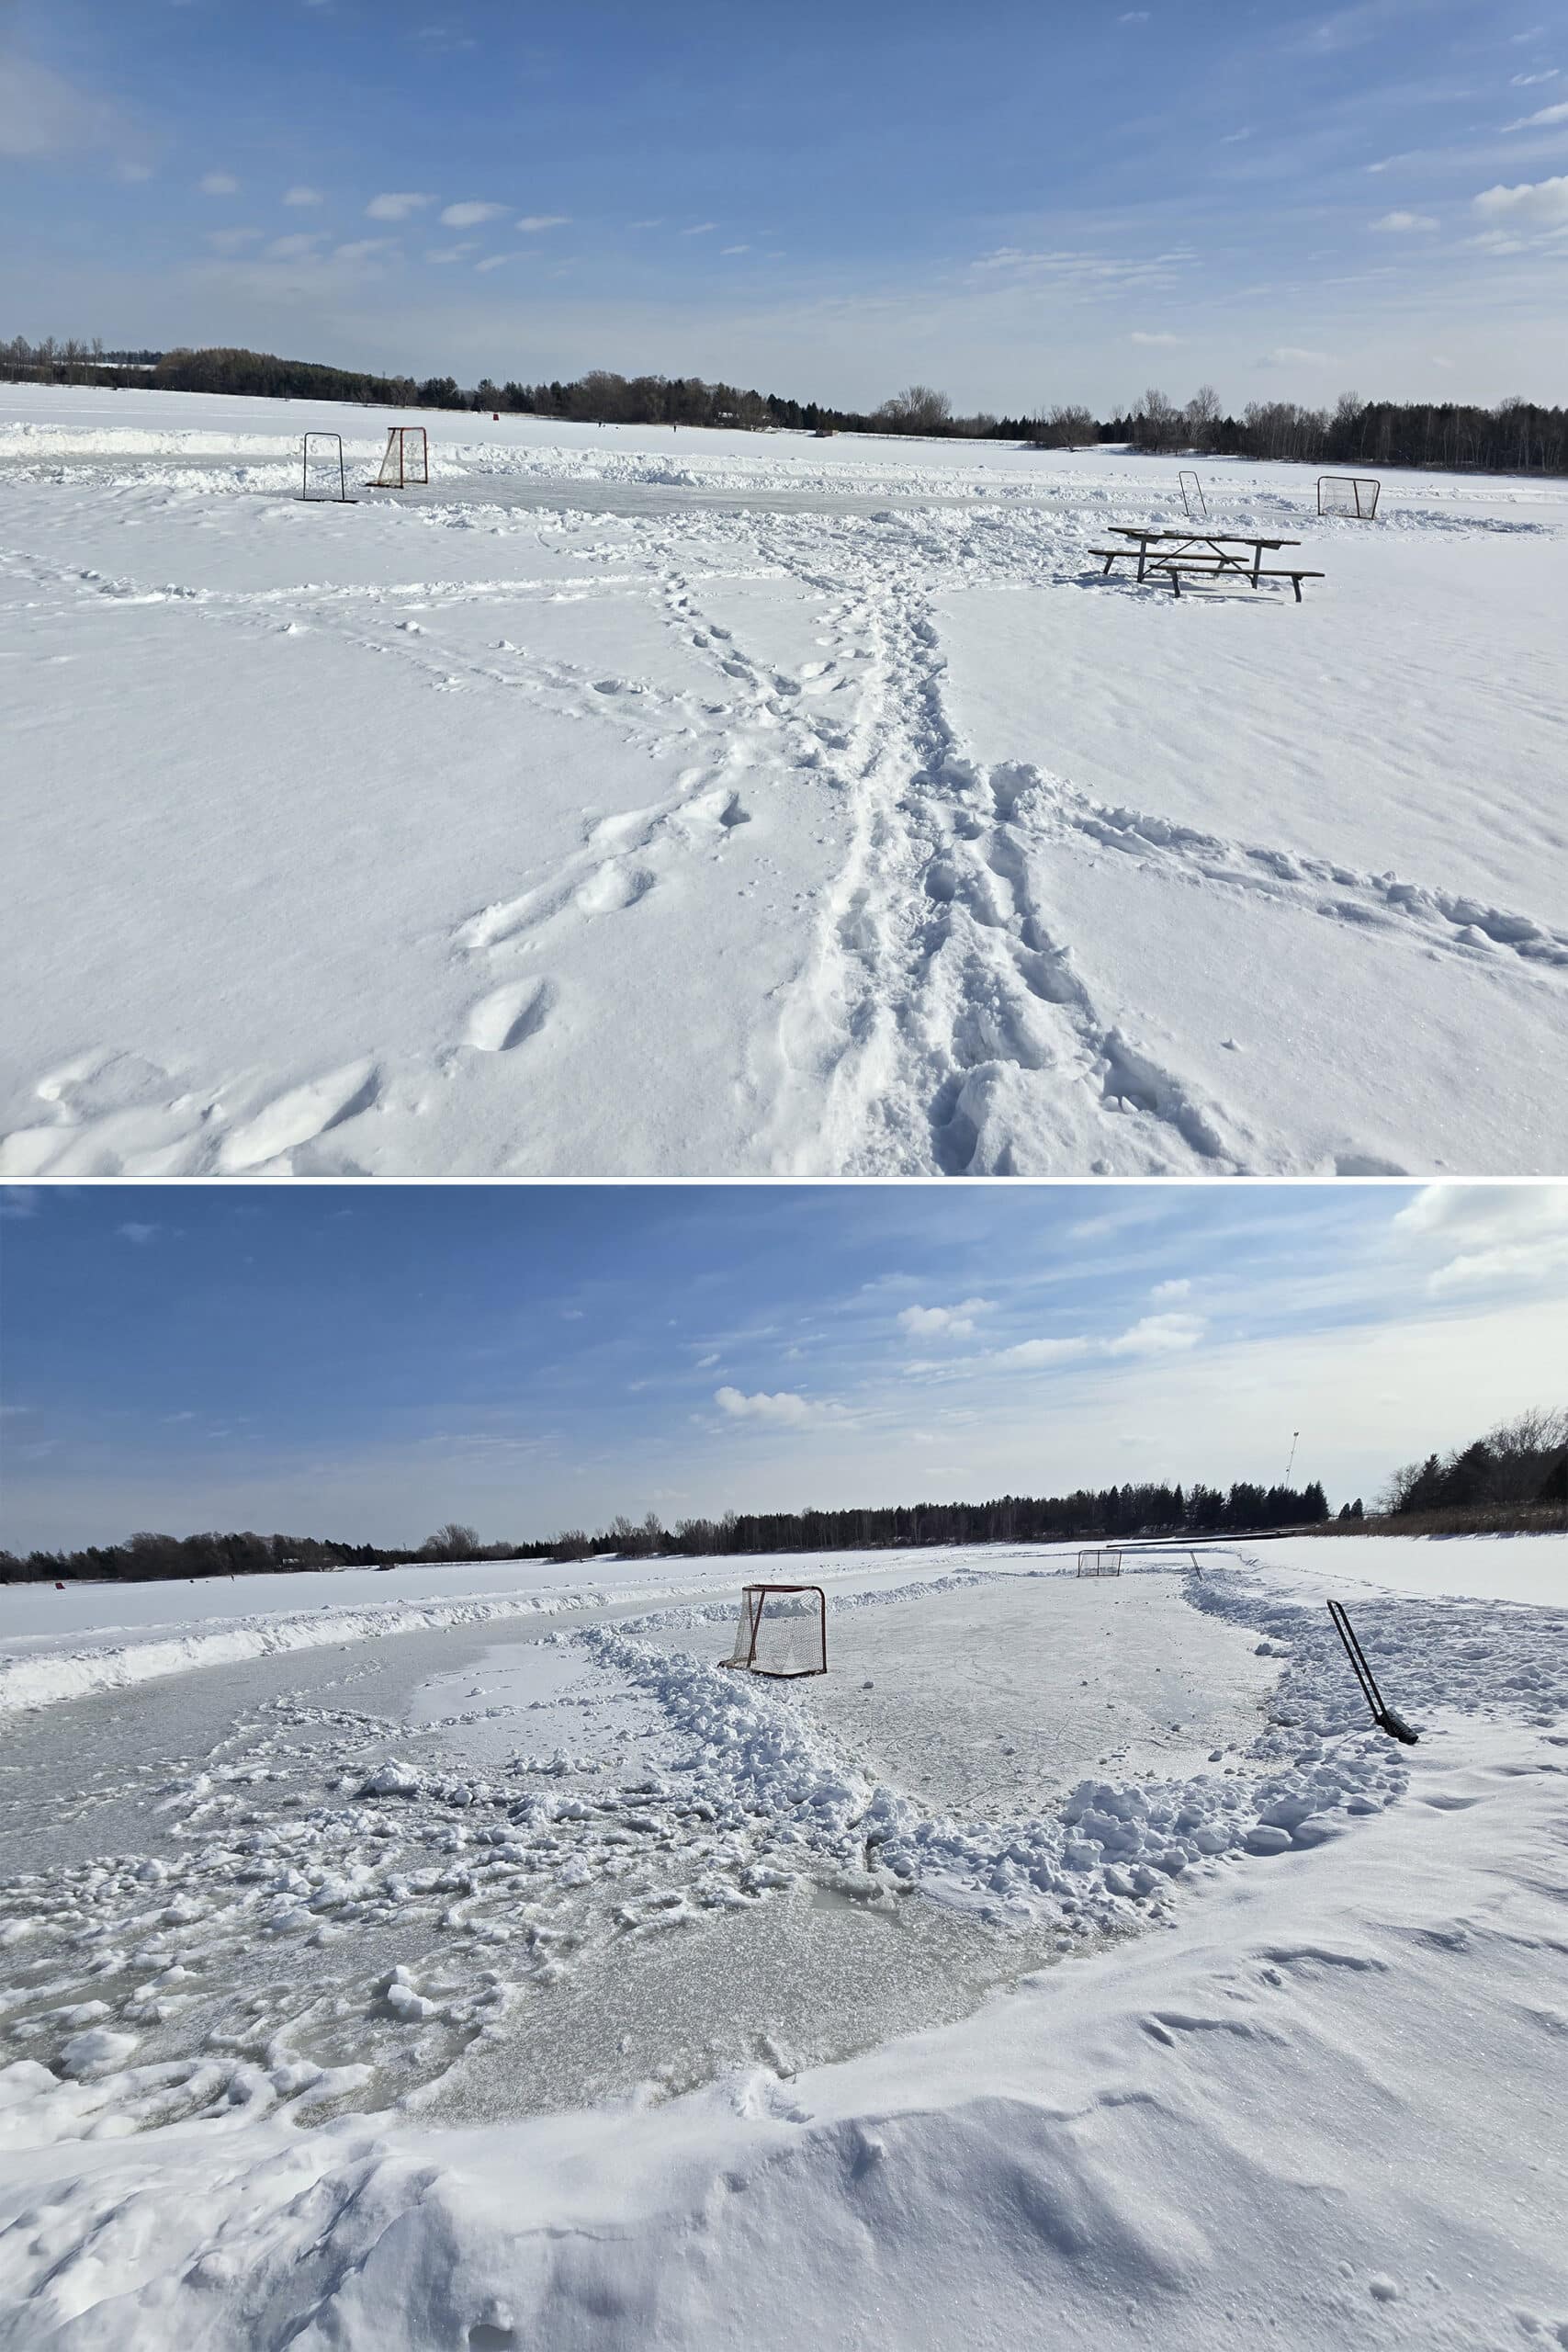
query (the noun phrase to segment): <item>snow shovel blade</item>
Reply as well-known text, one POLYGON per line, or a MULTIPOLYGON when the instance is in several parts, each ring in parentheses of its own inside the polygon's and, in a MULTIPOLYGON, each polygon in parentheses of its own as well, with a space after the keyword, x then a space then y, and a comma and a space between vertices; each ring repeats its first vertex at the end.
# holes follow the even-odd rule
POLYGON ((1419 1735, 1394 1711, 1385 1707, 1376 1717, 1377 1724, 1386 1734, 1405 1744, 1417 1744, 1419 1735))

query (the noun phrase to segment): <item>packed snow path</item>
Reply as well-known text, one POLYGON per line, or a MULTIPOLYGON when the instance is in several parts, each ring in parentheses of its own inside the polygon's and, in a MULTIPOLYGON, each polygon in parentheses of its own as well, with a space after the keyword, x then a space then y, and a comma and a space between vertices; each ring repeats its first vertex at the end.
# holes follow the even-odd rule
POLYGON ((1285 530, 1328 575, 1302 607, 1241 588, 1181 600, 1100 577, 1089 552, 1111 521, 1169 515, 1175 469, 1108 453, 1089 459, 749 436, 579 435, 515 419, 495 443, 443 449, 429 491, 347 507, 301 504, 279 435, 134 433, 42 421, 0 432, 9 513, 0 560, 17 860, 6 896, 13 1018, 0 1084, 0 1172, 953 1173, 1545 1172, 1568 1159, 1568 1091, 1550 1085, 1568 1009, 1568 833, 1558 788, 1568 694, 1568 502, 1549 489, 1391 483, 1375 529, 1313 514, 1311 477, 1289 469, 1216 469, 1210 497, 1221 525, 1285 530))

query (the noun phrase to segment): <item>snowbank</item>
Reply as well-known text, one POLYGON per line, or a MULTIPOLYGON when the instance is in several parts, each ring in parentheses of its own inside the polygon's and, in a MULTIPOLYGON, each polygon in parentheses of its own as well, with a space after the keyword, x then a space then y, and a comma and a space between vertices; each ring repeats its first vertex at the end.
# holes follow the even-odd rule
POLYGON ((24 2063, 3 2075, 12 2152, 0 2158, 5 2345, 233 2352, 287 2341, 309 2352, 428 2352, 428 2346, 687 2347, 1034 2343, 1247 2352, 1262 2340, 1303 2352, 1383 2342, 1474 2347, 1568 2340, 1562 2150, 1542 2135, 1541 2084, 1554 2047, 1558 1910, 1540 1862, 1568 1830, 1560 1754, 1535 1731, 1444 1728, 1414 1765, 1419 1797, 1325 1854, 1290 1854, 1206 1894, 1163 1936, 1045 1971, 969 2022, 788 2081, 760 2070, 676 2102, 446 2133, 360 2118, 312 2132, 233 2118, 50 2149, 39 2126, 51 2100, 77 2098, 24 2063))

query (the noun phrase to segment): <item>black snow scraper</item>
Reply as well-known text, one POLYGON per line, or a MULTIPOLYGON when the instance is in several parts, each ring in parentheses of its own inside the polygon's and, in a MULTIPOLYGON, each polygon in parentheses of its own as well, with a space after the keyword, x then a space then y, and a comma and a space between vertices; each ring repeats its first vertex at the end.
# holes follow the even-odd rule
POLYGON ((1329 1600, 1326 1607, 1368 1702, 1375 1724, 1387 1735, 1404 1744, 1416 1745, 1419 1735, 1393 1710, 1385 1704, 1359 1640, 1351 1627, 1346 1611, 1337 1600, 1329 1600))

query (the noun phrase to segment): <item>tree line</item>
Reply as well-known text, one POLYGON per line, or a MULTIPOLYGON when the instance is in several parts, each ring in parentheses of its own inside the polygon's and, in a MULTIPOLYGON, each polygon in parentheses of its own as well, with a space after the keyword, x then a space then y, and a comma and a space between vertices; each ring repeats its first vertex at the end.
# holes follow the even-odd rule
POLYGON ((596 1533, 571 1528, 548 1537, 484 1544, 473 1525, 449 1521, 418 1545, 379 1545, 282 1534, 203 1532, 184 1537, 143 1532, 114 1545, 0 1555, 0 1582, 169 1580, 344 1567, 525 1558, 570 1563, 604 1558, 735 1556, 971 1544, 1153 1540, 1289 1531, 1326 1532, 1358 1524, 1378 1533, 1568 1526, 1568 1408, 1537 1408, 1523 1413, 1463 1446, 1404 1464, 1391 1476, 1370 1516, 1359 1496, 1333 1514, 1323 1485, 1129 1483, 1045 1497, 1007 1495, 984 1501, 736 1513, 680 1519, 669 1527, 651 1510, 639 1522, 621 1514, 596 1533))
POLYGON ((1379 1500, 1390 1521, 1438 1514, 1495 1513, 1568 1506, 1568 1409, 1531 1409, 1447 1454, 1430 1453, 1394 1471, 1379 1500))
POLYGON ((1313 409, 1287 401, 1248 403, 1239 417, 1226 413, 1213 387, 1204 385, 1182 406, 1154 387, 1147 390, 1131 412, 1102 427, 1103 436, 1156 454, 1230 455, 1350 468, 1381 467, 1510 472, 1568 473, 1568 411, 1511 397, 1488 409, 1472 404, 1366 401, 1354 391, 1341 393, 1333 410, 1313 409))
POLYGON ((925 1503, 873 1509, 821 1510, 682 1519, 668 1529, 653 1512, 636 1524, 623 1515, 597 1533, 570 1529, 550 1538, 484 1544, 473 1526, 451 1521, 417 1546, 382 1546, 279 1534, 204 1532, 183 1537, 141 1531, 121 1544, 71 1551, 0 1552, 0 1582, 175 1580, 354 1566, 389 1567, 415 1562, 527 1558, 570 1561, 606 1557, 696 1556, 1087 1539, 1150 1538, 1315 1526, 1328 1520, 1329 1507, 1322 1485, 1314 1480, 1300 1489, 1237 1482, 1224 1489, 1204 1485, 1123 1485, 1054 1498, 1006 1496, 983 1503, 925 1503))
POLYGON ((1239 416, 1229 413, 1213 386, 1203 385, 1183 404, 1151 387, 1123 413, 1100 420, 1081 404, 1057 403, 1025 415, 957 414, 947 393, 915 383, 870 410, 857 411, 703 379, 595 369, 569 381, 481 380, 466 389, 451 375, 377 374, 234 348, 178 349, 168 352, 106 350, 101 339, 46 338, 35 344, 21 335, 0 341, 0 379, 85 383, 455 411, 525 413, 570 421, 808 431, 827 435, 840 431, 1025 442, 1036 447, 1068 449, 1114 442, 1158 455, 1235 456, 1334 466, 1568 473, 1568 411, 1512 397, 1495 405, 1366 401, 1349 390, 1328 411, 1285 401, 1248 402, 1239 416))

